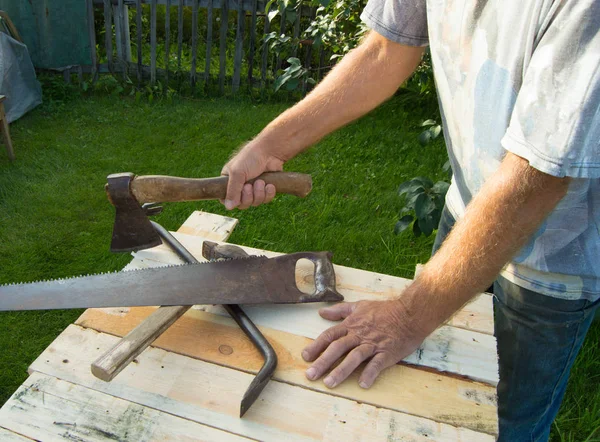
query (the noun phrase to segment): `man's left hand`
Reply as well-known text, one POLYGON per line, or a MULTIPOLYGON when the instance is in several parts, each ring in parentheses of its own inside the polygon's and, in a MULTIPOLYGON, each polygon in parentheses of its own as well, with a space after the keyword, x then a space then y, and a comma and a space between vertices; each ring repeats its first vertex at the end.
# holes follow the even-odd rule
POLYGON ((334 321, 344 319, 341 323, 326 330, 314 341, 303 350, 302 355, 305 361, 315 361, 306 371, 307 378, 311 380, 319 379, 339 359, 347 353, 343 361, 329 373, 323 381, 328 388, 334 388, 347 378, 363 361, 370 359, 359 378, 359 385, 363 388, 369 388, 373 383, 381 371, 395 364, 416 350, 427 335, 419 332, 414 320, 410 316, 401 301, 397 300, 388 301, 363 301, 352 303, 342 303, 318 311, 323 318, 334 321))

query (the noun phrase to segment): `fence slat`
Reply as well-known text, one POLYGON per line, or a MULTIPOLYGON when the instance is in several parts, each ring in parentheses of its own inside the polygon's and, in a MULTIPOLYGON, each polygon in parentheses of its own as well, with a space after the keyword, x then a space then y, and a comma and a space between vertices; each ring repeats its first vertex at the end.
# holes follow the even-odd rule
POLYGON ((250 37, 249 49, 248 64, 248 83, 251 87, 253 84, 254 54, 256 47, 255 41, 256 37, 257 15, 257 6, 258 0, 252 0, 251 14, 250 37))
MULTIPOLYGON (((311 43, 306 50, 304 67, 309 70, 310 70, 311 63, 312 59, 312 50, 313 46, 311 43)), ((310 16, 310 21, 312 22, 315 18, 316 12, 316 8, 312 7, 311 9, 310 16)), ((303 94, 306 94, 307 90, 308 84, 305 80, 303 83, 302 90, 303 94)))
POLYGON ((264 34, 263 41, 263 45, 261 57, 262 57, 261 64, 261 88, 266 88, 266 82, 268 62, 268 45, 264 38, 269 34, 270 30, 270 21, 266 15, 265 16, 264 34))
POLYGON ((129 6, 125 4, 123 8, 123 19, 124 41, 123 39, 125 60, 128 62, 132 62, 131 49, 130 27, 129 20, 129 6))
MULTIPOLYGON (((285 15, 285 9, 281 14, 279 35, 280 34, 281 35, 285 34, 286 27, 287 21, 285 15)), ((277 54, 276 59, 275 68, 274 66, 273 75, 275 79, 277 76, 277 72, 281 69, 282 63, 282 61, 280 55, 281 54, 277 54)))
POLYGON ((245 27, 245 13, 243 7, 243 0, 238 0, 237 21, 236 39, 235 44, 234 67, 232 86, 233 92, 238 92, 240 85, 241 70, 243 55, 243 42, 245 27))
POLYGON ((205 73, 204 77, 205 87, 209 84, 210 80, 211 57, 212 53, 213 24, 213 0, 209 0, 207 6, 207 29, 206 44, 205 67, 205 73))
POLYGON ((223 95, 224 91, 226 68, 226 56, 227 38, 228 16, 229 9, 228 0, 221 0, 221 15, 220 38, 220 62, 219 85, 220 93, 223 95))
POLYGON ((165 82, 168 87, 169 81, 169 71, 170 49, 170 35, 171 37, 170 22, 171 0, 167 0, 165 14, 165 65, 166 75, 165 82))
POLYGON ((97 80, 98 70, 98 64, 96 48, 96 35, 95 28, 94 9, 93 0, 88 0, 87 3, 88 32, 90 43, 90 54, 92 66, 92 70, 91 74, 92 78, 92 82, 95 82, 97 80))
POLYGON ((112 8, 109 0, 104 0, 104 7, 105 29, 105 46, 107 57, 107 62, 111 73, 115 72, 114 71, 113 61, 112 46, 112 8))
POLYGON ((196 68, 197 56, 198 34, 198 21, 199 1, 197 0, 193 2, 192 11, 192 51, 191 68, 190 79, 192 88, 194 88, 196 83, 196 68))
POLYGON ((151 85, 154 86, 156 81, 156 77, 157 39, 156 31, 157 13, 157 0, 152 0, 151 5, 151 42, 151 85))
POLYGON ((136 34, 137 56, 137 72, 138 86, 140 86, 143 78, 142 77, 142 33, 143 29, 142 20, 142 5, 141 0, 136 0, 136 34))
MULTIPOLYGON (((301 5, 298 9, 296 19, 294 23, 293 38, 294 42, 297 42, 300 34, 300 26, 302 14, 302 8, 301 5)), ((293 57, 297 57, 298 45, 294 45, 293 49, 292 54, 293 57)))
POLYGON ((184 0, 179 0, 178 13, 178 70, 181 70, 182 51, 183 35, 183 18, 184 0))

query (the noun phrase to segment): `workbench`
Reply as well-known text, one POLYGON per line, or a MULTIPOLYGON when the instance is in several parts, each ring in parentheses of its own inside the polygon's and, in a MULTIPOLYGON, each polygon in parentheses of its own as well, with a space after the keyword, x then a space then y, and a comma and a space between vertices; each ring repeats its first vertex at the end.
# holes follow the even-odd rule
MULTIPOLYGON (((194 306, 111 382, 101 381, 92 375, 89 365, 150 314, 156 307, 88 309, 53 342, 30 366, 29 377, 0 410, 0 441, 58 440, 81 441, 123 441, 204 440, 227 441, 260 440, 280 441, 311 440, 344 441, 493 441, 497 432, 496 386, 498 373, 491 295, 482 293, 429 337, 418 350, 403 362, 385 371, 369 390, 357 386, 358 373, 334 389, 328 389, 321 381, 309 381, 304 374, 308 364, 300 357, 301 349, 333 323, 319 317, 316 304, 249 306, 243 308, 275 348, 279 361, 274 377, 244 417, 239 419, 239 405, 243 394, 262 364, 262 357, 245 335, 220 306, 194 306)), ((411 280, 336 265, 337 288, 347 301, 390 298, 399 295, 411 280)), ((236 219, 195 211, 174 235, 201 261, 202 240, 226 241, 237 223, 236 219)), ((170 264, 180 262, 165 245, 135 253, 134 258, 125 270, 170 264)), ((299 288, 310 285, 313 274, 309 267, 300 269, 297 279, 299 288)), ((248 253, 275 256, 279 254, 243 247, 248 253)))

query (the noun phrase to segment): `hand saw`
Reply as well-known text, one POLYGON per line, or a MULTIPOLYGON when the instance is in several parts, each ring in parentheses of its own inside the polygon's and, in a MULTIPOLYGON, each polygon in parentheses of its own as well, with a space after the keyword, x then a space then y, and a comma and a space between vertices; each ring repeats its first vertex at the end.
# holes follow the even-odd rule
POLYGON ((0 311, 142 306, 171 305, 221 304, 301 303, 316 302, 338 302, 344 299, 335 289, 335 275, 329 252, 301 252, 272 258, 260 256, 199 264, 187 264, 84 276, 58 280, 0 286, 0 311), (308 259, 314 263, 315 290, 311 295, 298 290, 295 276, 296 266, 299 259, 308 259))

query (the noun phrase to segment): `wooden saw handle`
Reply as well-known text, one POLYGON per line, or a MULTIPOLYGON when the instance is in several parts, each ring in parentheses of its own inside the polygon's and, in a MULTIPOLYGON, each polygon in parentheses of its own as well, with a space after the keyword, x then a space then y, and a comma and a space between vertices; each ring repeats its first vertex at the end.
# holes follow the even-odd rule
MULTIPOLYGON (((225 198, 229 176, 199 179, 156 175, 148 175, 146 176, 138 176, 133 179, 130 186, 131 191, 140 204, 150 202, 170 202, 221 199, 225 198)), ((274 184, 278 193, 290 194, 299 197, 305 197, 312 190, 312 180, 310 175, 291 172, 267 172, 248 182, 251 183, 259 179, 264 180, 266 184, 274 184)))

